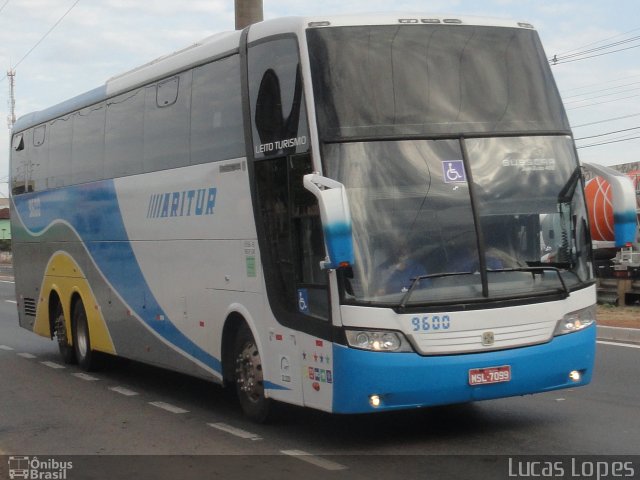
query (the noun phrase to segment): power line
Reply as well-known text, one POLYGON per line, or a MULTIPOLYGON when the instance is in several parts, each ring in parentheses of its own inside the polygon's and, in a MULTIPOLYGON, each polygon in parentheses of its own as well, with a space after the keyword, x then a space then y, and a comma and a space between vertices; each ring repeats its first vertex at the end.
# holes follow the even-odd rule
POLYGON ((563 95, 565 93, 574 91, 595 86, 603 85, 624 80, 628 80, 632 78, 635 78, 640 77, 640 73, 636 75, 632 75, 615 79, 585 85, 578 87, 571 88, 563 91, 563 95))
POLYGON ((6 6, 8 4, 10 0, 6 0, 2 6, 0 8, 0 14, 6 6))
POLYGON ((627 140, 635 137, 632 136, 639 134, 637 133, 639 132, 627 132, 625 133, 620 135, 620 134, 604 139, 594 140, 600 142, 603 141, 609 142, 612 141, 623 140, 627 140))
POLYGON ((609 87, 582 93, 580 94, 576 94, 568 96, 563 96, 563 99, 567 99, 572 98, 579 97, 596 93, 598 93, 624 87, 640 84, 640 80, 639 82, 634 82, 627 84, 609 87))
POLYGON ((635 137, 627 138, 625 139, 615 140, 604 142, 586 145, 580 146, 576 146, 577 149, 583 148, 587 148, 596 146, 605 145, 613 143, 617 143, 636 139, 640 139, 640 135, 635 137))
POLYGON ((610 135, 623 132, 640 129, 640 125, 639 127, 635 127, 613 131, 601 134, 582 137, 580 138, 576 138, 575 141, 583 140, 585 139, 598 137, 610 135))
POLYGON ((627 39, 601 46, 591 49, 567 55, 556 55, 548 60, 555 64, 566 59, 580 56, 602 50, 632 42, 640 39, 640 36, 635 36, 627 39))
POLYGON ((564 52, 558 55, 565 55, 574 52, 583 48, 589 47, 593 45, 617 38, 630 33, 640 30, 640 27, 639 27, 610 37, 584 45, 581 46, 571 50, 564 52))
POLYGON ((551 61, 552 65, 558 65, 587 59, 607 55, 614 53, 631 49, 640 47, 640 44, 633 46, 602 53, 588 56, 580 58, 576 58, 568 60, 558 61, 551 61))
POLYGON ((628 90, 623 90, 606 94, 598 95, 581 99, 568 101, 569 102, 565 101, 565 105, 568 104, 578 103, 592 100, 600 98, 608 97, 613 95, 617 95, 635 91, 640 90, 640 86, 635 88, 627 89, 628 90))
POLYGON ((640 94, 636 94, 638 95, 633 95, 625 97, 598 102, 593 103, 589 104, 566 108, 566 110, 571 110, 581 108, 598 105, 623 100, 640 96, 640 94))
POLYGON ((606 123, 606 122, 619 120, 637 116, 640 116, 640 113, 634 113, 636 114, 632 114, 603 120, 572 126, 570 127, 573 129, 581 127, 589 126, 602 123, 606 123))
POLYGON ((16 64, 14 67, 15 70, 44 40, 62 21, 73 9, 79 2, 81 0, 76 0, 71 6, 54 24, 36 43, 16 64))

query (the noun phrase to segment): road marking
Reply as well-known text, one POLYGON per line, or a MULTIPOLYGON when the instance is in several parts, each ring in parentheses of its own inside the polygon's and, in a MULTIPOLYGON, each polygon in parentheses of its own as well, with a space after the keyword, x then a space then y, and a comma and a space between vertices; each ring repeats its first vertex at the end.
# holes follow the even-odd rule
POLYGON ((179 414, 188 413, 189 411, 172 405, 164 402, 157 401, 155 402, 148 402, 152 405, 158 408, 168 411, 172 413, 179 414))
POLYGON ((286 455, 291 456, 324 469, 333 471, 349 469, 346 466, 327 460, 318 457, 306 452, 298 450, 283 450, 280 452, 286 455))
POLYGON ((121 386, 117 386, 115 387, 110 387, 109 390, 111 390, 120 394, 127 396, 135 396, 140 394, 136 392, 121 386))
POLYGON ((42 361, 44 362, 40 362, 44 365, 54 369, 65 369, 66 367, 57 363, 49 361, 42 361))
POLYGON ((601 341, 597 341, 597 343, 601 344, 617 346, 621 347, 632 348, 640 349, 640 345, 624 343, 617 342, 601 341))
POLYGON ((34 355, 29 353, 23 352, 25 353, 18 353, 17 355, 23 358, 27 359, 31 359, 38 358, 34 355))
POLYGON ((15 350, 12 347, 5 345, 0 345, 0 350, 11 351, 15 350))
POLYGON ((16 282, 12 281, 4 280, 0 280, 0 283, 6 283, 13 284, 16 282))
POLYGON ((73 373, 72 375, 83 380, 88 381, 97 381, 100 379, 99 378, 89 375, 85 373, 73 373))
POLYGON ((233 427, 224 423, 207 423, 208 426, 212 427, 217 429, 231 434, 240 438, 254 440, 262 440, 262 437, 254 433, 249 432, 244 430, 233 427))
POLYGON ((17 304, 17 301, 11 300, 5 300, 6 304, 7 303, 17 304))

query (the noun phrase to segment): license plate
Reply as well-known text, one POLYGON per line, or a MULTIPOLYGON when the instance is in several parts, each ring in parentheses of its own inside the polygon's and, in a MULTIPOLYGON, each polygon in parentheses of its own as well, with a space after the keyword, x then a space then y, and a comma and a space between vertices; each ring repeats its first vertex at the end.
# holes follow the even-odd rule
POLYGON ((475 385, 490 384, 508 382, 511 380, 511 368, 508 364, 503 366, 492 367, 473 369, 469 369, 468 376, 469 385, 475 385))

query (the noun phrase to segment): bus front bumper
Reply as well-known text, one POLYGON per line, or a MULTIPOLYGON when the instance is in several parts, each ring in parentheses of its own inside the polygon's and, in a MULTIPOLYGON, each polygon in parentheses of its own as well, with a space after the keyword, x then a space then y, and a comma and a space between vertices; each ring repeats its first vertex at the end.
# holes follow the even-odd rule
POLYGON ((596 326, 592 325, 582 331, 556 337, 544 344, 500 351, 444 356, 423 356, 413 353, 388 353, 365 351, 334 344, 333 350, 334 362, 333 413, 362 413, 460 403, 537 393, 559 389, 587 385, 591 379, 595 357, 596 326), (510 365, 511 381, 473 386, 469 384, 469 370, 501 366, 510 365), (580 372, 580 380, 571 379, 569 374, 574 371, 580 372), (379 405, 374 407, 371 400, 372 395, 379 397, 379 405))

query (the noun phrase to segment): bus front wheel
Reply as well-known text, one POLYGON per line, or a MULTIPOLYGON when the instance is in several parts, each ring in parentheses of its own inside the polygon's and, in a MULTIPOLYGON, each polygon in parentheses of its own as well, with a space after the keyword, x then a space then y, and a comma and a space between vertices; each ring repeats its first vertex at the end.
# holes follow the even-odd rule
POLYGON ((264 388, 262 363, 256 342, 246 323, 239 330, 236 337, 234 353, 236 392, 243 411, 247 417, 257 422, 262 423, 268 419, 272 406, 272 401, 265 397, 264 388))

